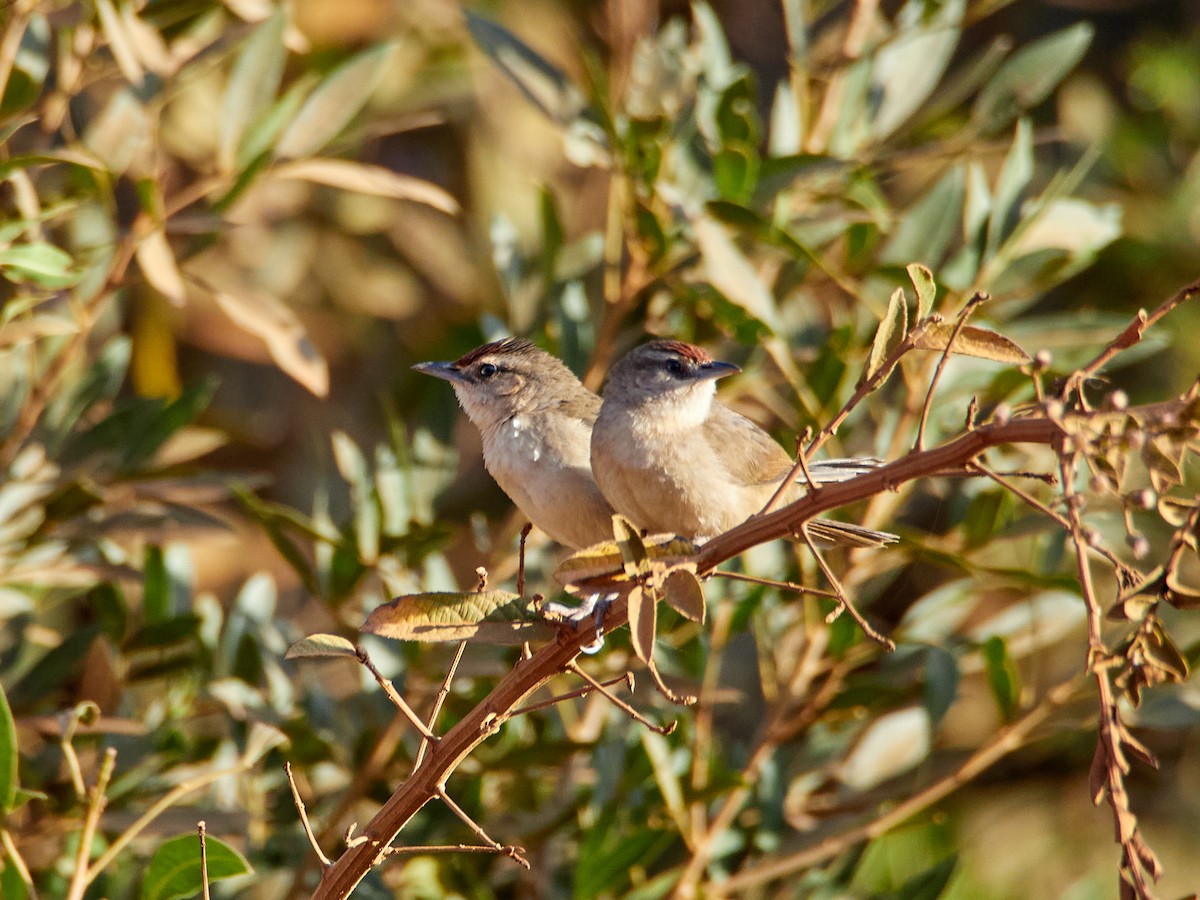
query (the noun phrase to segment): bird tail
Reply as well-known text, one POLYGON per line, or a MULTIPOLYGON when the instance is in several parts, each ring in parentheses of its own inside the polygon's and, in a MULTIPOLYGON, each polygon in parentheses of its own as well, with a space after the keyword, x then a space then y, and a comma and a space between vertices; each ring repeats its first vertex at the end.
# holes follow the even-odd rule
POLYGON ((899 537, 892 533, 877 531, 853 524, 823 519, 817 519, 808 523, 807 529, 811 537, 825 544, 833 544, 851 547, 876 548, 898 541, 899 537))
MULTIPOLYGON (((840 482, 850 480, 860 475, 870 472, 884 464, 884 460, 874 457, 855 457, 810 462, 807 467, 813 481, 818 484, 840 482)), ((796 478, 797 483, 806 484, 806 480, 802 471, 796 478)))

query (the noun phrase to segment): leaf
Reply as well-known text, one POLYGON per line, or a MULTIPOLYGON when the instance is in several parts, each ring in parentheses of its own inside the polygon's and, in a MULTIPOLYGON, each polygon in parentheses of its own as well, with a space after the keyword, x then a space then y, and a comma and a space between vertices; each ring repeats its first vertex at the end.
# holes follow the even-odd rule
POLYGON ((965 168, 961 165, 955 165, 919 200, 902 216, 890 239, 879 255, 879 263, 886 265, 907 265, 915 260, 935 268, 941 261, 950 243, 960 228, 965 190, 965 168))
POLYGON ((342 657, 357 658, 357 651, 354 645, 348 640, 337 635, 322 633, 318 633, 305 637, 291 644, 285 654, 284 659, 342 657))
POLYGON ((58 289, 71 286, 80 280, 82 274, 71 271, 73 260, 71 256, 59 247, 42 242, 13 245, 0 251, 0 270, 8 280, 18 283, 31 282, 50 289, 58 289))
MULTIPOLYGON (((554 577, 560 584, 567 585, 577 584, 595 578, 618 580, 625 578, 623 557, 616 541, 598 544, 575 553, 563 560, 554 570, 554 577)), ((668 565, 680 562, 696 552, 696 546, 685 539, 669 534, 660 534, 640 538, 650 560, 668 565)))
POLYGON ((467 9, 466 16, 468 30, 476 43, 512 82, 524 96, 548 117, 560 125, 566 125, 579 117, 588 104, 584 95, 563 72, 529 47, 506 28, 467 9))
POLYGON ((446 191, 426 180, 395 172, 380 166, 339 159, 305 159, 283 163, 269 170, 270 175, 277 178, 303 180, 367 194, 422 203, 449 214, 457 214, 460 210, 457 201, 446 191))
POLYGON ((515 644, 551 635, 550 625, 540 619, 532 601, 504 591, 483 591, 479 592, 435 592, 402 596, 378 607, 372 612, 360 630, 364 632, 398 640, 437 642, 466 640, 494 644, 515 644))
POLYGON ((906 880, 892 896, 896 900, 938 900, 943 894, 954 874, 958 859, 957 854, 952 854, 925 871, 906 880))
POLYGON ((632 637, 632 643, 636 654, 645 663, 652 664, 653 651, 656 637, 656 616, 658 597, 654 592, 635 586, 628 594, 629 625, 632 637))
POLYGON ((171 614, 171 602, 169 578, 161 545, 147 544, 144 551, 143 564, 143 614, 147 623, 152 624, 163 622, 169 619, 171 614))
POLYGON ((309 156, 323 148, 342 131, 366 103, 381 79, 395 49, 393 44, 385 43, 361 52, 332 71, 309 96, 276 145, 276 156, 283 159, 309 156))
POLYGON ((898 328, 901 340, 907 331, 907 310, 906 299, 902 288, 896 288, 889 301, 888 307, 877 328, 864 372, 863 381, 869 380, 878 371, 884 360, 893 336, 898 328))
POLYGON ((885 714, 869 725, 859 737, 837 770, 837 776, 845 785, 860 791, 864 791, 914 767, 927 757, 931 748, 932 728, 929 715, 922 707, 910 707, 885 714))
MULTIPOLYGON (((190 833, 163 841, 154 852, 142 883, 142 900, 176 900, 197 895, 203 888, 201 867, 200 840, 198 834, 190 833)), ((244 857, 230 845, 212 836, 207 836, 205 842, 206 869, 209 882, 250 873, 252 869, 244 857)))
POLYGON ((186 289, 173 252, 162 228, 156 228, 144 237, 139 243, 136 250, 136 257, 142 272, 150 284, 176 307, 184 306, 186 298, 186 289))
POLYGON ((18 784, 18 766, 19 748, 14 719, 3 686, 0 684, 0 814, 6 813, 14 808, 18 784))
POLYGON ((1003 64, 977 98, 972 113, 972 120, 989 130, 1000 128, 1023 110, 1030 109, 1046 98, 1082 57, 1092 39, 1095 27, 1086 22, 1081 22, 1027 44, 1003 64))
POLYGON ((960 674, 955 655, 938 646, 931 646, 926 649, 924 668, 924 705, 932 721, 936 726, 950 708, 957 696, 960 674))
MULTIPOLYGON (((954 340, 953 353, 970 356, 1013 365, 1025 365, 1031 363, 1031 357, 1010 339, 990 330, 974 326, 966 325, 961 328, 954 340)), ((946 350, 956 328, 953 324, 943 322, 930 325, 915 343, 916 348, 932 350, 946 350)))
POLYGON ((144 78, 144 72, 133 48, 130 35, 126 31, 125 26, 110 0, 95 0, 96 9, 99 15, 101 27, 108 42, 110 50, 122 73, 131 84, 140 86, 144 78))
POLYGON ((1032 129, 1028 119, 1023 118, 1018 121, 1015 131, 1013 141, 998 178, 991 206, 986 239, 986 256, 990 259, 1005 237, 1012 233, 1020 219, 1021 205, 1033 173, 1032 129))
POLYGON ((981 649, 983 654, 990 688, 1001 714, 1005 720, 1011 720, 1018 710, 1019 700, 1019 681, 1018 674, 1003 639, 998 636, 993 636, 984 642, 981 649))
POLYGON ((625 574, 631 577, 645 571, 648 558, 648 554, 639 530, 627 518, 615 513, 612 517, 613 530, 617 546, 621 556, 625 574))
POLYGON ((671 570, 667 575, 663 583, 663 592, 665 601, 680 614, 691 621, 703 624, 706 616, 706 605, 702 585, 694 572, 687 568, 679 567, 671 570))
POLYGON ((236 294, 220 290, 213 292, 218 305, 237 325, 263 339, 271 356, 281 369, 316 396, 324 397, 328 394, 329 376, 327 363, 312 343, 294 311, 275 296, 259 291, 240 291, 236 294))
POLYGON ((280 5, 256 29, 242 47, 232 69, 222 101, 219 129, 218 150, 219 167, 224 171, 230 170, 236 163, 237 149, 248 125, 270 106, 280 85, 286 57, 286 50, 283 39, 287 16, 286 7, 280 5))
POLYGON ((722 295, 774 331, 778 328, 779 323, 775 300, 746 256, 740 251, 723 226, 709 217, 701 216, 694 223, 693 228, 703 262, 705 277, 722 295))
POLYGON ((912 263, 905 267, 917 293, 917 321, 924 320, 932 311, 937 289, 932 273, 929 268, 918 263, 912 263))

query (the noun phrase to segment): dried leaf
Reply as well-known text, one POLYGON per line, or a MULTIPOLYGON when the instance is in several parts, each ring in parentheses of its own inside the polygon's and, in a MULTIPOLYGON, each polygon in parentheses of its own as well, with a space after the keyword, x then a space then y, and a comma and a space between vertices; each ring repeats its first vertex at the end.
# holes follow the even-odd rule
MULTIPOLYGON (((987 329, 968 325, 961 328, 954 342, 953 353, 965 355, 1013 365, 1024 365, 1031 362, 1031 358, 1016 344, 1008 338, 987 329)), ((916 342, 919 349, 943 350, 947 347, 954 332, 954 325, 950 323, 937 323, 930 326, 916 342)))
POLYGON ((270 173, 273 177, 303 180, 373 195, 418 202, 450 214, 460 212, 455 198, 441 188, 425 180, 391 171, 383 167, 346 160, 330 159, 306 159, 284 163, 273 168, 270 173))
POLYGON ((137 246, 136 255, 140 267, 148 282, 175 306, 180 307, 184 305, 186 298, 186 290, 182 276, 177 266, 174 254, 162 228, 156 228, 144 237, 137 246))
POLYGON ((221 309, 239 326, 263 339, 272 357, 285 372, 317 396, 326 397, 329 378, 327 365, 311 342, 293 310, 273 296, 262 292, 240 292, 236 294, 217 290, 214 295, 221 309))
POLYGON ((668 573, 663 583, 663 593, 668 604, 679 613, 691 621, 703 624, 706 616, 706 605, 702 586, 692 569, 677 567, 668 573))
POLYGON ((621 555, 624 570, 626 575, 632 577, 646 570, 646 566, 649 558, 647 551, 638 529, 626 518, 615 513, 612 517, 613 528, 617 546, 621 555))
POLYGON ((1089 787, 1093 805, 1100 806, 1107 790, 1108 779, 1107 754, 1103 745, 1098 740, 1089 771, 1089 787))
POLYGON ((121 18, 110 0, 95 0, 96 9, 99 16, 101 26, 114 58, 127 81, 139 87, 144 80, 144 72, 135 52, 132 41, 121 18))
POLYGON ((1200 609, 1200 592, 1195 588, 1184 585, 1180 582, 1177 570, 1173 569, 1166 575, 1165 584, 1167 591, 1165 598, 1173 607, 1180 609, 1200 609))
MULTIPOLYGON (((555 569, 554 578, 562 585, 572 585, 596 578, 619 580, 625 579, 623 558, 616 542, 610 541, 581 550, 564 559, 555 569)), ((642 538, 642 543, 651 561, 671 565, 696 553, 696 546, 685 539, 668 534, 658 534, 642 538)))
POLYGON ((932 311, 937 289, 932 273, 929 268, 918 263, 912 263, 905 267, 917 293, 917 321, 925 319, 932 311))
POLYGON ((357 658, 357 652, 355 647, 349 640, 336 635, 320 633, 308 636, 293 643, 285 653, 285 659, 313 658, 324 657, 344 657, 357 658))
POLYGON ((899 330, 900 340, 905 336, 907 328, 907 306, 903 288, 897 288, 891 296, 888 307, 876 330, 864 375, 864 381, 875 375, 885 358, 894 334, 899 330))
POLYGON ((628 595, 629 626, 631 631, 633 647, 638 657, 647 664, 651 664, 656 634, 656 613, 658 597, 655 593, 635 586, 628 595))
POLYGON ((539 617, 533 602, 516 594, 501 591, 476 592, 436 592, 402 596, 378 607, 371 613, 361 628, 363 632, 399 640, 430 642, 469 641, 493 644, 515 644, 549 636, 552 632, 551 627, 539 617))
POLYGON ((44 337, 58 337, 76 333, 79 329, 78 323, 58 316, 43 315, 25 319, 21 319, 0 324, 0 348, 34 341, 44 337))

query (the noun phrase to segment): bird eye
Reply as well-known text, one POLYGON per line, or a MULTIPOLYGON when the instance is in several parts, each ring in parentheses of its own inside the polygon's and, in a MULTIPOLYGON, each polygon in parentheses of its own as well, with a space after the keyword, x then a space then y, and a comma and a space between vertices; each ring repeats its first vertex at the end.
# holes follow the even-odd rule
POLYGON ((479 376, 486 379, 492 377, 498 372, 498 368, 496 365, 489 363, 485 363, 479 366, 478 371, 479 376))
POLYGON ((672 358, 667 360, 665 364, 665 367, 668 372, 675 375, 682 374, 684 367, 680 360, 672 358))

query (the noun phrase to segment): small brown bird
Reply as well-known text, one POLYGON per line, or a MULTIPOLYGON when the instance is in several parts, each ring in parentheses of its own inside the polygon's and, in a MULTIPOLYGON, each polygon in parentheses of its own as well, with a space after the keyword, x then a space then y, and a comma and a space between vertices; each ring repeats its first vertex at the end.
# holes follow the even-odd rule
MULTIPOLYGON (((750 420, 715 401, 715 380, 740 371, 737 366, 713 360, 705 350, 682 342, 658 340, 636 348, 612 367, 603 394, 603 404, 592 432, 591 463, 595 479, 613 508, 649 532, 671 532, 690 539, 709 538, 732 528, 761 510, 793 467, 793 460, 769 435, 750 420)), ((878 546, 898 539, 893 535, 839 522, 819 520, 809 523, 810 534, 824 540, 856 546, 878 546)), ((816 483, 846 480, 880 465, 874 458, 815 461, 808 468, 816 483)), ((791 502, 807 492, 802 475, 780 502, 791 502)))
POLYGON ((453 362, 425 362, 412 366, 416 370, 450 382, 465 413, 481 433, 485 468, 524 515, 555 541, 577 550, 612 538, 612 510, 592 478, 589 456, 590 435, 601 405, 600 397, 588 390, 560 360, 523 339, 509 338, 480 346, 453 362))

